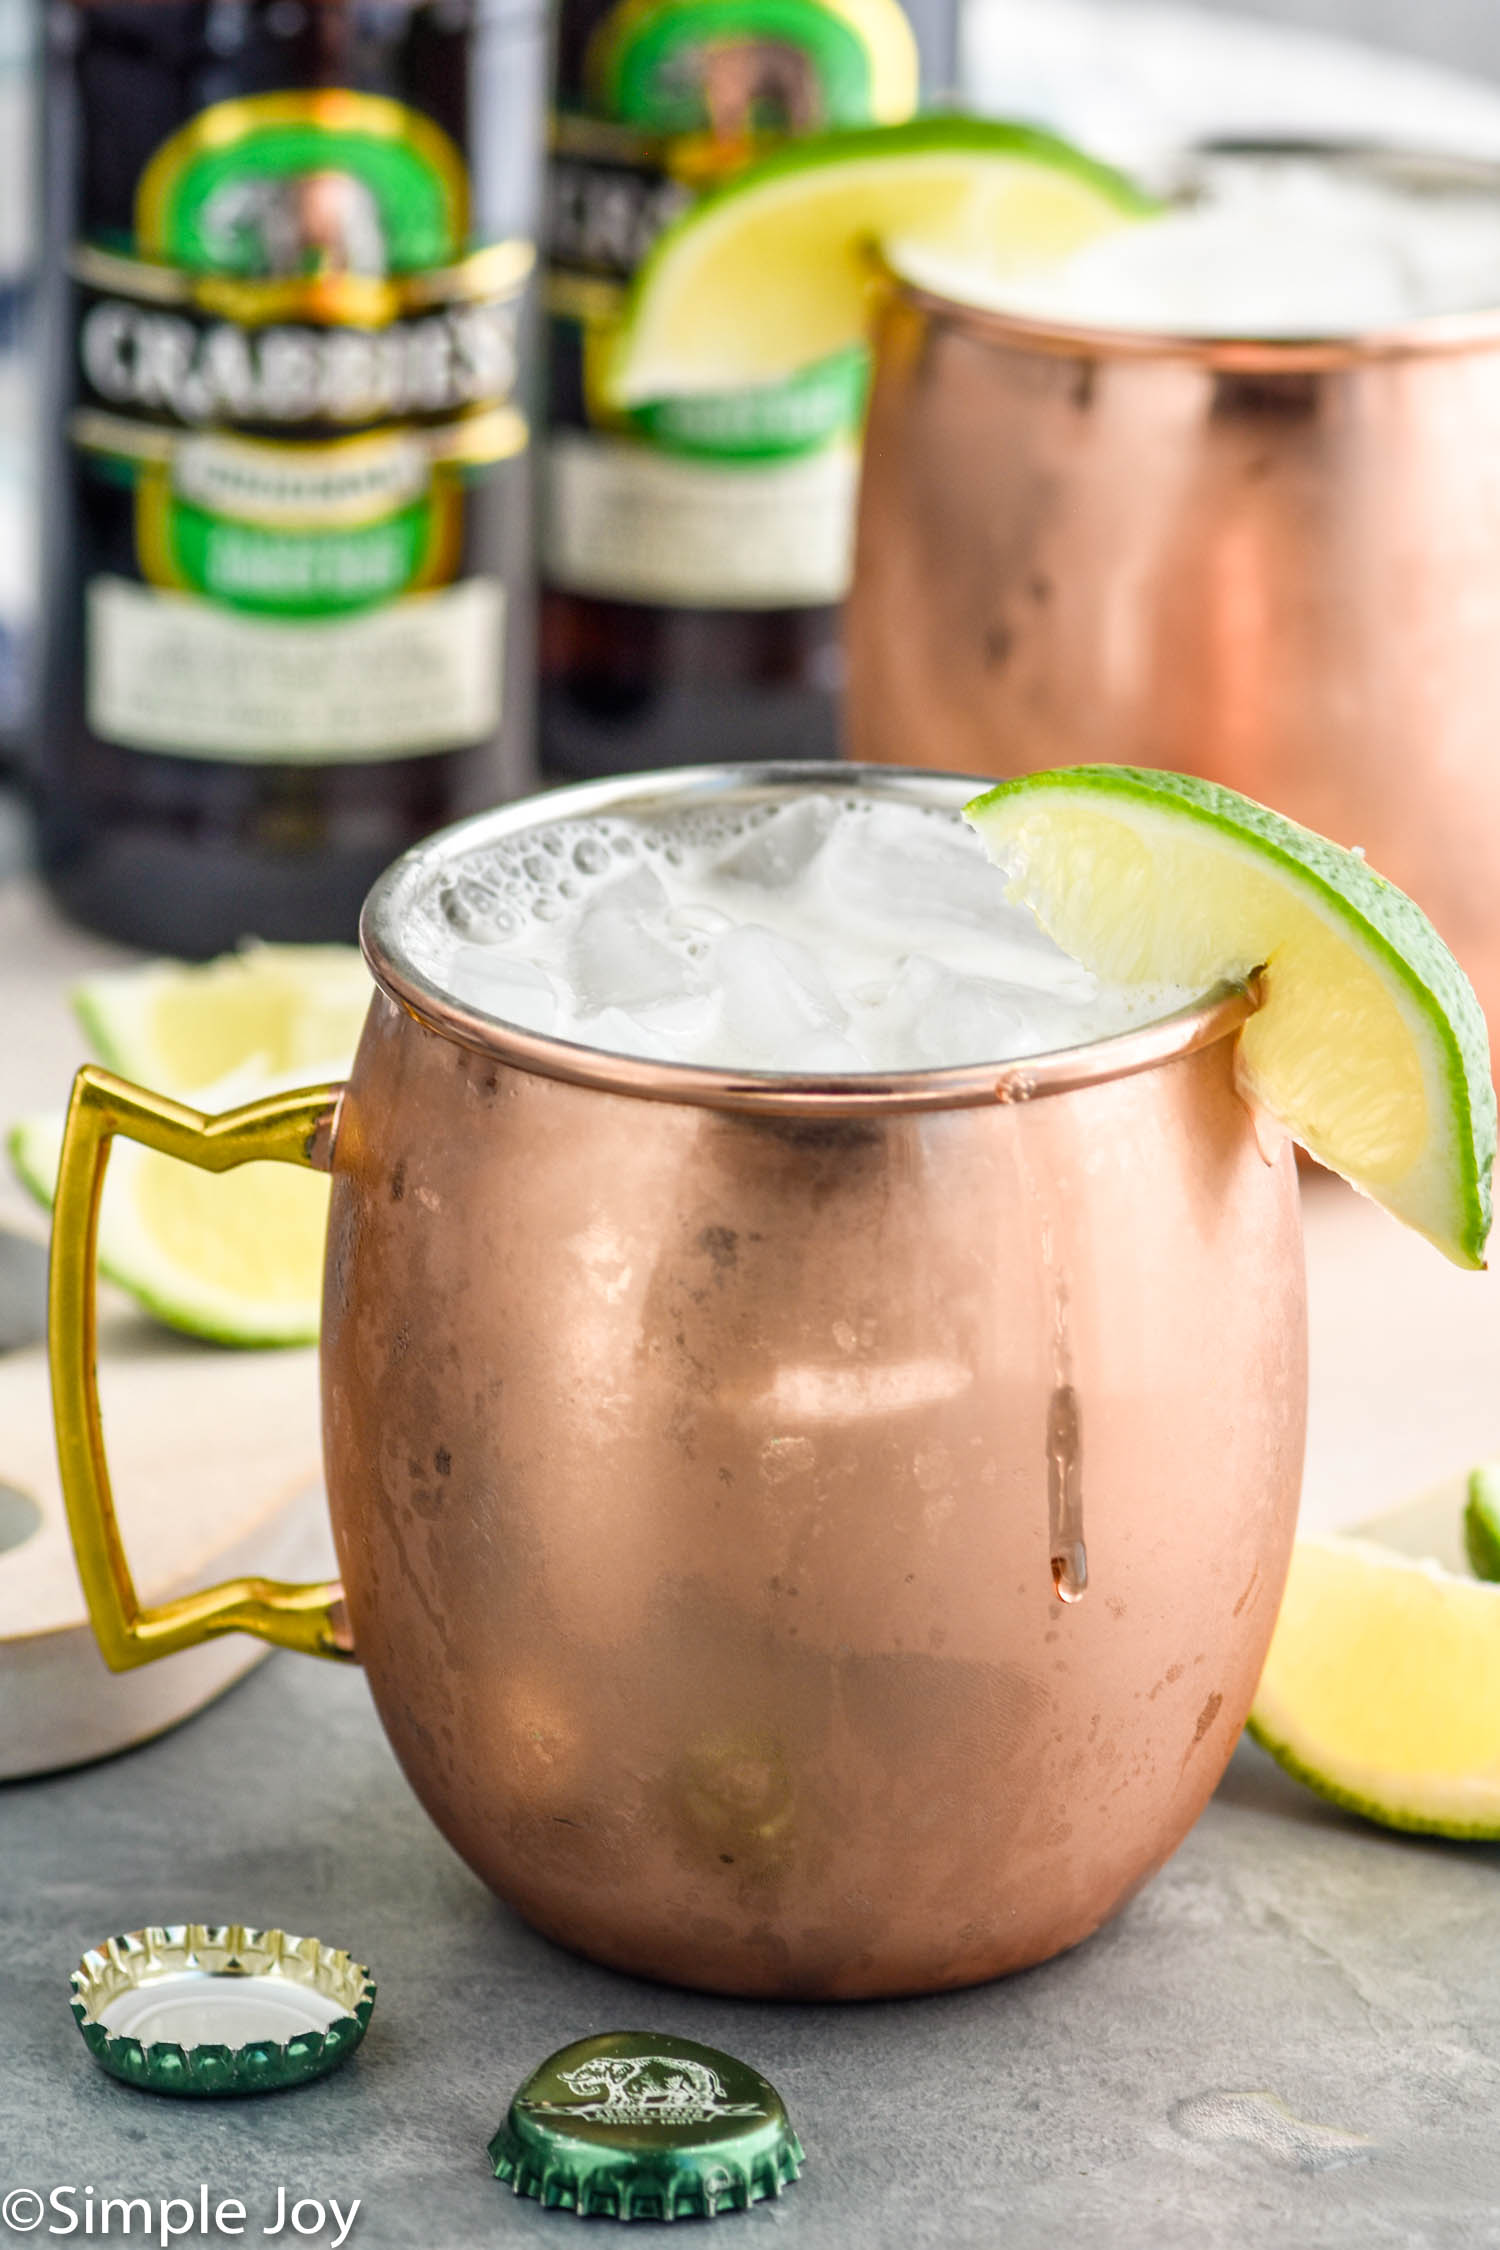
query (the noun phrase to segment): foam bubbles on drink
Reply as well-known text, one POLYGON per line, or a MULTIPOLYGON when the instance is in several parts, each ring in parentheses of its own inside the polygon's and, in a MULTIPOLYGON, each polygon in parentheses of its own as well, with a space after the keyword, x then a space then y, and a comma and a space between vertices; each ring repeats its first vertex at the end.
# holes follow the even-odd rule
POLYGON ((812 790, 778 801, 650 818, 622 814, 556 822, 472 851, 448 870, 414 933, 419 965, 460 1003, 500 1022, 622 1055, 740 1070, 816 1076, 917 1070, 1015 1059, 1090 1041, 1166 1015, 1193 996, 1178 987, 1105 985, 1048 940, 1027 912, 1006 899, 1007 880, 955 812, 812 790))

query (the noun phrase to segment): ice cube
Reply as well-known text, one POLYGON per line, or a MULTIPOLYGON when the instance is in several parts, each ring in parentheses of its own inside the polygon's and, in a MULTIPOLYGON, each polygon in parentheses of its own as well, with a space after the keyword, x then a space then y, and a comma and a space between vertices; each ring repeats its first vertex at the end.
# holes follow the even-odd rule
POLYGON ((450 959, 446 981, 454 997, 465 1005, 525 1029, 546 1032, 553 1028, 558 1014, 558 995, 552 980, 542 968, 493 946, 470 945, 459 947, 450 959))
POLYGON ((833 798, 815 794, 798 799, 779 809, 714 864, 712 874, 773 889, 786 888, 802 874, 822 848, 838 818, 838 808, 833 798))
POLYGON ((695 966, 685 953, 666 942, 662 933, 669 908, 668 892, 652 870, 642 865, 598 891, 580 913, 567 948, 567 968, 574 997, 581 1008, 594 1011, 680 996, 692 992, 697 981, 695 966))
POLYGON ((860 1051, 845 1035, 848 1017, 816 960, 806 948, 760 924, 747 923, 727 931, 716 940, 711 954, 711 987, 719 1000, 719 1032, 725 1058, 751 1067, 784 1071, 850 1070, 865 1067, 860 1051))
POLYGON ((604 1052, 650 1060, 681 1060, 670 1036, 661 1030, 653 1030, 642 1017, 612 1005, 595 1013, 574 1017, 562 1035, 573 1041, 604 1052))
POLYGON ((1094 990, 1094 979, 1044 934, 1030 913, 1007 899, 1008 877, 990 861, 976 834, 961 823, 929 816, 914 819, 910 807, 877 805, 839 818, 814 869, 821 913, 840 929, 901 934, 901 949, 937 953, 968 972, 1084 996, 1094 990))
POLYGON ((886 1068, 937 1068, 1004 1061, 1070 1042, 1073 1009, 1058 997, 955 971, 927 955, 908 955, 890 986, 862 989, 853 1029, 861 1044, 886 1068))
MULTIPOLYGON (((627 1011, 610 1010, 621 1051, 686 1063, 701 1061, 718 1023, 718 1007, 712 994, 697 993, 639 1005, 627 1011)), ((590 1036, 596 1036, 597 1019, 590 1019, 590 1036)))

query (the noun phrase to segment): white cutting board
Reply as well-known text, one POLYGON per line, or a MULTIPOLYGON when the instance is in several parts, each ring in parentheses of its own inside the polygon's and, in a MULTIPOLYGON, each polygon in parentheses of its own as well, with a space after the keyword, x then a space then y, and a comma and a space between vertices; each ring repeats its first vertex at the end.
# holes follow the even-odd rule
MULTIPOLYGON (((123 1295, 105 1286, 100 1293, 100 1387, 118 1512, 138 1591, 146 1603, 245 1572, 319 1579, 335 1571, 320 1480, 316 1354, 313 1350, 231 1351, 174 1336, 142 1316, 123 1295)), ((45 1354, 38 1348, 0 1356, 0 1483, 23 1496, 19 1505, 0 1498, 0 1781, 71 1765, 141 1742, 195 1712, 268 1653, 264 1645, 237 1633, 119 1676, 108 1673, 94 1643, 74 1565, 57 1478, 45 1354), (16 1545, 2 1543, 31 1523, 36 1527, 16 1545)), ((0 883, 0 1133, 19 1113, 64 1106, 73 1069, 87 1056, 64 996, 77 977, 131 956, 71 930, 47 907, 34 884, 0 883)), ((0 1160, 0 1220, 44 1238, 47 1225, 0 1160)))

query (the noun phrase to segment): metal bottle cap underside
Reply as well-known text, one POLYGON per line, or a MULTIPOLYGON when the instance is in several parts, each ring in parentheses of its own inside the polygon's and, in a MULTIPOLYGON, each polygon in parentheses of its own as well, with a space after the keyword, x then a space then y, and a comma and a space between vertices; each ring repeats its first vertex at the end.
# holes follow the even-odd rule
POLYGON ((318 1940, 244 1926, 160 1925, 109 1939, 87 1955, 72 1976, 72 2011, 92 2055, 111 2075, 140 2088, 182 2095, 240 2094, 293 2087, 337 2067, 361 2041, 375 2003, 375 1986, 362 1966, 318 1940))

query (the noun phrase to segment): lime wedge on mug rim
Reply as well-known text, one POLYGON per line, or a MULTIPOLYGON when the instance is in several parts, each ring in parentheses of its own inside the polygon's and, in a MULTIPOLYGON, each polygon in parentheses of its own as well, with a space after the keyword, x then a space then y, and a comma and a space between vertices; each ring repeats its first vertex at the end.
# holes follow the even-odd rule
POLYGON ((726 392, 782 379, 864 338, 872 247, 895 239, 1002 270, 1058 260, 1098 235, 1158 208, 1130 180, 1042 129, 1014 123, 939 113, 898 125, 833 132, 788 143, 697 203, 661 234, 633 281, 604 381, 612 399, 623 407, 690 394, 726 392))
POLYGON ((1179 983, 1198 989, 1263 971, 1262 1004, 1238 1036, 1237 1072, 1247 1097, 1317 1158, 1465 1267, 1481 1266, 1490 1225, 1496 1113, 1484 1019, 1463 971, 1418 906, 1352 853, 1236 793, 1190 776, 1123 767, 1081 766, 1021 777, 975 798, 965 814, 1050 937, 1104 978, 1179 983))
POLYGON ((1362 1539, 1328 1536, 1298 1540, 1272 1643, 1248 1722, 1250 1732, 1283 1768, 1326 1799, 1388 1827, 1475 1840, 1500 1837, 1500 1590, 1362 1539))

